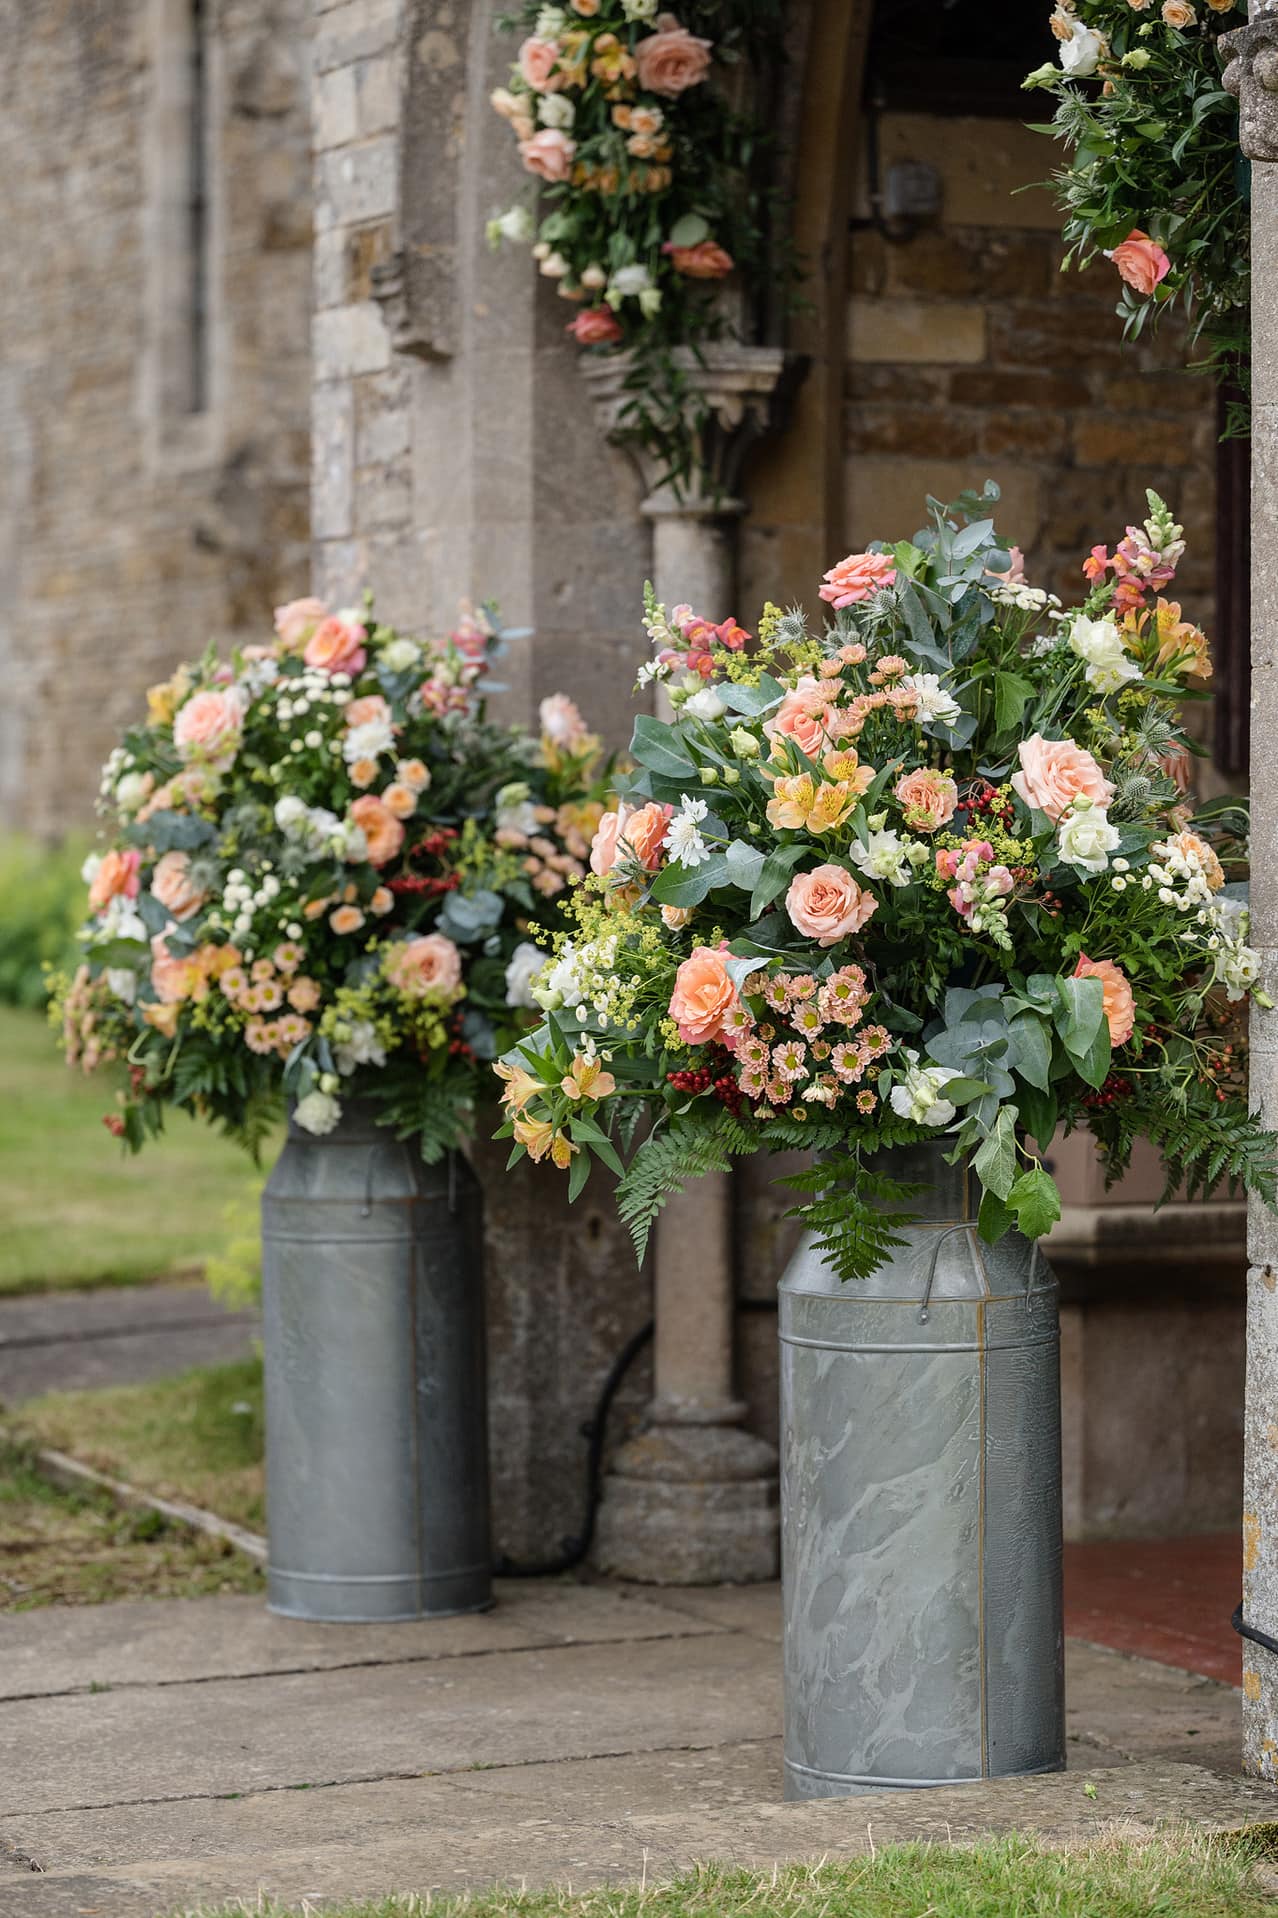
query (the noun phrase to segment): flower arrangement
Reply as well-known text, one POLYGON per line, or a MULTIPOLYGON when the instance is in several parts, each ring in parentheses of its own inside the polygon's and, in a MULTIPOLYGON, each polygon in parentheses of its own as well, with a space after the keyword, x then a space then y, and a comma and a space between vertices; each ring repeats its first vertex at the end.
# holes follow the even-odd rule
POLYGON ((994 487, 946 507, 932 500, 926 531, 842 560, 819 588, 832 618, 816 632, 800 613, 765 608, 754 650, 742 628, 648 602, 646 625, 656 651, 640 677, 667 687, 673 718, 637 717, 626 799, 602 819, 551 962, 532 988, 548 1017, 497 1064, 514 1150, 568 1169, 575 1194, 598 1159, 620 1177, 620 1204, 641 1253, 659 1206, 691 1177, 758 1149, 814 1147, 824 1156, 797 1181, 827 1254, 844 1279, 872 1270, 908 1211, 909 1192, 872 1169, 879 1150, 937 1138, 975 1162, 982 1234, 992 1242, 1013 1224, 1037 1237, 1059 1216, 1059 1195, 1043 1157, 1058 1126, 1090 1126, 1114 1175, 1141 1134, 1162 1149, 1170 1189, 1209 1190, 1223 1178, 1273 1198, 1275 1145, 1246 1108, 1239 1009, 1258 974, 1243 901, 1226 873, 1240 850, 1228 810, 1193 817, 1182 787, 1190 743, 1177 718, 1212 672, 1205 637, 1167 596, 1184 546, 1180 527, 1153 493, 1146 521, 1085 559, 1086 597, 1072 609, 1024 581, 1020 554, 999 541, 988 515, 994 487), (638 1119, 651 1129, 632 1153, 638 1119))
POLYGON ((55 982, 53 1009, 70 1061, 88 1071, 116 1064, 128 1080, 105 1124, 136 1151, 173 1106, 212 1118, 255 1149, 287 1096, 301 1127, 320 1135, 336 1126, 348 1093, 375 1098, 400 1136, 416 1135, 428 1161, 458 1142, 489 1079, 487 1063, 528 1025, 528 980, 544 959, 530 934, 581 873, 602 807, 600 748, 569 699, 543 701, 539 741, 484 718, 485 677, 502 640, 490 611, 467 612, 448 640, 421 643, 373 620, 370 610, 333 611, 308 598, 278 609, 273 642, 245 647, 225 663, 212 650, 148 692, 146 721, 131 729, 102 772, 100 810, 113 824, 112 842, 85 863, 89 916, 80 934, 84 957, 73 975, 55 982))
POLYGON ((706 0, 685 0, 678 14, 658 11, 658 0, 570 0, 564 7, 527 1, 508 22, 523 33, 508 87, 496 89, 491 104, 508 123, 547 209, 538 222, 528 204, 517 204, 489 220, 489 242, 530 243, 540 271, 576 309, 565 329, 586 349, 627 348, 633 354, 622 427, 659 452, 676 476, 687 471, 694 428, 686 382, 672 354, 715 337, 726 326, 717 286, 734 275, 749 293, 759 290, 768 262, 769 199, 755 178, 766 129, 713 82, 748 57, 761 67, 777 52, 782 12, 775 0, 743 0, 729 11, 706 0))
POLYGON ((1238 150, 1238 101, 1224 90, 1217 36, 1242 24, 1242 0, 1061 0, 1049 18, 1059 44, 1058 60, 1031 73, 1023 84, 1053 93, 1057 103, 1053 120, 1037 129, 1058 138, 1070 152, 1069 163, 1053 177, 1062 210, 1068 261, 1083 266, 1100 254, 1111 261, 1120 281, 1119 315, 1132 338, 1167 310, 1178 308, 1187 316, 1191 341, 1203 340, 1213 368, 1237 380, 1248 350, 1250 239, 1246 165, 1238 150))

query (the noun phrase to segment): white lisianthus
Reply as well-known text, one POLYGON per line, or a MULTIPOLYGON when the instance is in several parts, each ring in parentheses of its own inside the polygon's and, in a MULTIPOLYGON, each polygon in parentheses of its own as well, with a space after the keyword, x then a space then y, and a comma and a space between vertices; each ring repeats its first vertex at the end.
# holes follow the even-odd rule
POLYGON ((1235 1003, 1252 989, 1260 975, 1261 965, 1259 952, 1243 944, 1227 947, 1217 958, 1217 976, 1226 987, 1226 997, 1235 1003))
POLYGON ((653 683, 669 679, 670 669, 668 663, 658 660, 643 662, 638 669, 636 683, 638 688, 642 689, 653 683))
POLYGON ((298 1125, 315 1136, 324 1136, 333 1131, 341 1118, 342 1108, 339 1101, 324 1091, 313 1091, 298 1101, 293 1115, 298 1125))
POLYGON ((1070 35, 1060 45, 1058 55, 1061 67, 1070 78, 1080 79, 1093 75, 1106 51, 1106 40, 1103 34, 1085 25, 1082 21, 1075 19, 1070 22, 1070 35))
POLYGON ((543 276, 558 279, 566 278, 570 270, 569 263, 563 255, 556 251, 553 251, 539 262, 539 271, 543 276))
POLYGON ((102 863, 102 855, 98 853, 89 853, 83 862, 80 871, 80 878, 87 885, 91 885, 102 863))
POLYGON ((760 740, 742 727, 736 727, 729 736, 729 742, 737 755, 744 759, 754 759, 759 757, 761 750, 760 740))
POLYGON ((131 1005, 135 1002, 138 981, 136 973, 127 968, 107 968, 104 974, 107 985, 114 997, 126 1004, 131 1005))
POLYGON ((684 703, 684 711, 695 718, 705 721, 713 721, 721 718, 726 709, 720 696, 713 687, 704 686, 701 690, 691 695, 684 703))
POLYGON ((411 670, 419 664, 422 656, 420 647, 410 638, 397 636, 382 649, 380 656, 381 662, 390 672, 397 673, 411 670))
POLYGON ((528 941, 523 941, 515 949, 505 969, 506 1003, 515 1008, 532 1008, 537 1003, 531 992, 532 982, 547 964, 547 956, 544 951, 528 941))
POLYGON ((622 12, 627 22, 640 23, 652 20, 657 14, 660 0, 622 0, 622 12))
POLYGON ((656 286, 650 286, 640 291, 637 297, 641 313, 645 319, 652 319, 660 311, 663 300, 662 290, 656 286))
POLYGON ((709 860, 710 853, 697 826, 708 813, 708 802, 683 794, 680 809, 672 816, 662 843, 673 861, 687 868, 691 868, 709 860))
POLYGON ((908 848, 895 830, 872 830, 867 840, 855 842, 849 849, 848 857, 866 876, 901 887, 908 885, 913 875, 908 848))
POLYGON ((342 754, 347 763, 351 765, 361 759, 376 759, 394 748, 394 731, 389 719, 374 718, 349 729, 342 742, 342 754))
POLYGON ((1123 646, 1120 634, 1112 617, 1095 620, 1080 615, 1072 622, 1068 634, 1068 644, 1075 655, 1086 662, 1085 679, 1102 694, 1115 691, 1123 684, 1141 677, 1139 669, 1123 646))
POLYGON ((116 786, 114 795, 116 803, 121 813, 130 814, 136 811, 142 804, 149 792, 148 775, 136 772, 127 772, 121 776, 116 786))
POLYGON ((937 1066, 920 1067, 918 1051, 906 1048, 902 1056, 909 1062, 898 1084, 891 1087, 890 1100, 893 1110, 900 1116, 919 1126, 943 1126, 955 1117, 956 1107, 941 1096, 945 1085, 963 1075, 956 1070, 937 1066))
POLYGON ((530 837, 538 832, 540 824, 534 804, 527 795, 527 787, 507 787, 499 796, 495 814, 495 825, 498 830, 520 833, 530 837), (522 796, 511 798, 506 796, 513 793, 522 796))
POLYGON ((371 1021, 355 1021, 347 1030, 347 1037, 333 1046, 334 1061, 340 1074, 348 1077, 359 1067, 365 1065, 380 1067, 386 1063, 386 1052, 378 1038, 376 1027, 371 1021))
POLYGON ((121 940, 146 944, 149 939, 147 928, 131 900, 122 894, 115 894, 92 926, 92 939, 94 944, 106 944, 121 940))
POLYGON ((580 277, 580 282, 582 286, 591 291, 601 291, 607 284, 607 274, 604 268, 595 261, 582 270, 580 277))
POLYGON ((652 285, 651 275, 647 267, 641 264, 631 264, 618 269, 613 273, 609 286, 609 299, 616 300, 637 297, 652 285))
POLYGON ((939 675, 931 673, 907 674, 900 683, 902 688, 913 695, 916 703, 918 721, 924 724, 940 722, 950 723, 960 715, 961 707, 951 694, 942 688, 939 675))
POLYGON ((562 130, 569 128, 575 119, 575 108, 572 101, 561 92, 551 92, 540 95, 538 106, 538 117, 543 125, 562 130))
POLYGON ((1107 812, 1081 797, 1075 800, 1069 812, 1058 826, 1057 842, 1060 855, 1065 862, 1089 874, 1101 874, 1108 868, 1108 855, 1120 845, 1120 833, 1109 821, 1107 812))
POLYGON ((553 5, 548 5, 541 8, 538 14, 534 32, 538 39, 553 40, 564 28, 567 22, 567 15, 564 9, 553 5))

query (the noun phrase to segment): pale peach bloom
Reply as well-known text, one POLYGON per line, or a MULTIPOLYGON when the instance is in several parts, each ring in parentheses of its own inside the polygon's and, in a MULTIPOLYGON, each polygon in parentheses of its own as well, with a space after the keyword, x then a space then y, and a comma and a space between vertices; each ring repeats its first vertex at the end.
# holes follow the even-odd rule
POLYGON ((195 694, 181 707, 175 719, 173 734, 175 749, 181 759, 200 759, 212 763, 233 756, 239 741, 243 722, 243 708, 238 693, 232 690, 218 691, 210 689, 195 694))
POLYGON ((1018 546, 1013 546, 1008 549, 1009 565, 1003 572, 987 569, 986 577, 993 579, 1007 585, 1024 583, 1025 577, 1024 551, 1018 546))
POLYGON ((1166 24, 1178 30, 1184 30, 1195 24, 1196 16, 1192 5, 1188 4, 1188 0, 1164 0, 1161 10, 1161 16, 1166 24))
POLYGON ((175 849, 164 854, 157 863, 152 874, 150 891, 179 923, 198 911, 207 897, 206 890, 192 883, 190 876, 190 859, 187 853, 175 849))
MULTIPOLYGON (((624 823, 634 809, 622 801, 615 811, 607 811, 602 815, 593 836, 589 858, 590 870, 598 876, 604 876, 612 870, 618 855, 618 842, 624 823)), ((504 838, 500 831, 497 836, 500 842, 504 838)), ((525 836, 521 834, 519 838, 522 844, 525 836)))
POLYGON ((517 61, 521 77, 529 88, 537 92, 545 91, 551 75, 558 61, 560 50, 556 41, 535 36, 526 38, 518 50, 517 61))
POLYGON ((329 925, 335 934, 344 935, 358 931, 364 924, 364 914, 354 905, 342 905, 334 910, 329 917, 329 925))
POLYGON ((539 725, 541 733, 554 745, 568 752, 576 751, 590 735, 580 710, 572 699, 560 692, 542 699, 539 708, 539 725))
POLYGON ((144 1022, 168 1038, 173 1038, 176 1032, 181 1010, 179 1003, 159 1001, 143 1005, 140 1010, 144 1022))
POLYGON ((427 789, 431 783, 431 772, 421 759, 411 759, 399 763, 397 770, 399 781, 413 792, 418 793, 427 789))
POLYGON ((662 844, 673 810, 672 805, 651 801, 629 815, 622 833, 626 846, 646 871, 656 871, 661 863, 662 844))
POLYGON ((502 1105, 513 1114, 520 1114, 531 1100, 544 1090, 542 1082, 523 1065, 517 1061, 513 1063, 499 1059, 493 1065, 494 1072, 504 1083, 500 1097, 502 1105))
POLYGON ((333 903, 333 899, 329 897, 322 897, 305 902, 302 909, 302 916, 309 921, 319 920, 333 903))
POLYGON ((373 894, 369 902, 369 910, 376 916, 384 916, 392 910, 394 903, 394 896, 387 887, 379 886, 373 894))
MULTIPOLYGON (((1166 251, 1140 229, 1134 229, 1109 255, 1123 280, 1144 296, 1149 297, 1169 272, 1171 263, 1166 251)), ((1181 0, 1168 0, 1168 4, 1179 4, 1181 0)))
POLYGON ((947 824, 953 816, 958 804, 958 790, 955 781, 947 774, 928 768, 919 768, 903 777, 894 788, 896 798, 903 808, 906 822, 914 830, 932 832, 947 824))
POLYGON ((391 709, 385 698, 378 694, 370 694, 351 701, 346 707, 343 714, 344 725, 349 729, 366 724, 389 722, 391 718, 391 709))
POLYGON ((100 913, 116 895, 136 899, 140 889, 139 871, 141 855, 135 848, 123 851, 112 848, 104 854, 89 885, 88 902, 91 910, 100 913))
POLYGON ((828 687, 811 676, 805 676, 785 695, 776 712, 763 726, 764 735, 773 743, 774 757, 784 757, 779 742, 789 737, 808 758, 819 759, 829 744, 831 719, 830 692, 828 687))
POLYGON ((692 35, 673 14, 663 13, 657 17, 657 31, 639 40, 634 53, 637 80, 641 89, 672 99, 706 79, 711 63, 712 41, 692 35))
POLYGON ((355 760, 348 769, 348 775, 352 784, 362 791, 374 784, 379 775, 379 767, 376 759, 364 757, 355 760))
POLYGON ((1057 823, 1078 797, 1085 797, 1098 807, 1107 808, 1116 790, 1106 779, 1092 755, 1069 740, 1049 741, 1036 733, 1019 746, 1021 770, 1013 775, 1010 783, 1027 806, 1043 812, 1053 823, 1057 823))
POLYGON ((699 947, 679 966, 668 1009, 669 1015, 678 1026, 680 1037, 686 1044, 704 1044, 722 1037, 726 1016, 740 1004, 738 990, 728 971, 726 953, 711 948, 699 947))
POLYGON ((333 674, 341 672, 355 678, 364 669, 367 657, 365 646, 367 635, 365 627, 357 620, 346 621, 332 614, 319 625, 306 644, 303 655, 306 666, 333 674))
POLYGON ((786 895, 786 908, 791 921, 800 933, 826 947, 836 944, 862 928, 877 908, 877 897, 859 885, 843 867, 827 864, 794 876, 786 895))
POLYGON ((651 137, 657 135, 664 125, 664 114, 661 109, 643 105, 627 108, 614 108, 613 115, 615 123, 633 133, 651 137), (626 115, 625 120, 618 117, 622 113, 626 115))
POLYGON ((383 957, 383 970, 393 985, 408 998, 454 994, 461 981, 461 955, 456 945, 444 935, 433 933, 397 943, 386 950, 383 957))
POLYGON ((1135 1000, 1129 981, 1120 967, 1111 960, 1092 961, 1080 952, 1073 977, 1096 977, 1102 981, 1104 1010, 1109 1030, 1111 1046, 1117 1049, 1131 1038, 1135 1022, 1135 1000))
POLYGON ((317 1008, 321 1001, 321 991, 317 982, 309 977, 303 976, 294 979, 287 991, 288 1003, 297 1011, 301 1013, 311 1012, 317 1008))
POLYGON ((349 810, 349 817, 364 833, 367 845, 367 861, 375 867, 384 866, 399 853, 404 841, 404 827, 381 799, 369 794, 364 794, 353 802, 349 810))
POLYGON ((866 600, 872 593, 895 584, 896 566, 893 554, 865 552, 848 556, 826 572, 818 594, 821 599, 838 609, 866 600))
POLYGON ((691 909, 669 905, 661 905, 661 917, 665 926, 670 930, 683 930, 691 921, 693 914, 691 909))
POLYGON ((164 1004, 177 1004, 196 996, 203 996, 199 991, 199 987, 206 984, 200 968, 191 956, 176 956, 169 952, 165 935, 157 934, 151 940, 152 963, 151 968, 151 983, 158 999, 164 1004))
POLYGON ((570 1099, 603 1099, 616 1091, 616 1078, 604 1069, 602 1062, 597 1055, 575 1054, 569 1072, 561 1080, 561 1088, 570 1099))
POLYGON ((300 650, 316 628, 328 615, 328 607, 317 598, 308 597, 299 599, 276 608, 274 614, 274 627, 284 650, 290 652, 300 650))
POLYGON ((1194 781, 1194 756, 1186 744, 1178 742, 1169 748, 1167 752, 1159 756, 1156 762, 1160 770, 1172 783, 1180 795, 1185 796, 1191 791, 1194 781))
POLYGON ((274 963, 280 972, 291 975, 296 971, 304 956, 302 947, 292 942, 284 942, 277 947, 274 954, 274 963))
POLYGON ((401 820, 407 819, 416 811, 417 801, 416 795, 404 783, 394 782, 385 788, 381 796, 382 802, 395 817, 401 820))
POLYGON ((525 1148, 533 1162, 539 1162, 550 1150, 555 1134, 550 1121, 521 1117, 515 1119, 512 1130, 515 1142, 525 1148))
POLYGON ((1183 830, 1171 836, 1164 844, 1187 858, 1196 857, 1202 867, 1207 884, 1211 891, 1219 891, 1225 884, 1224 870, 1213 848, 1197 834, 1189 830, 1183 830))
POLYGON ((551 184, 559 183, 567 179, 576 150, 576 142, 568 135, 558 128, 545 128, 518 142, 518 150, 525 169, 551 184))

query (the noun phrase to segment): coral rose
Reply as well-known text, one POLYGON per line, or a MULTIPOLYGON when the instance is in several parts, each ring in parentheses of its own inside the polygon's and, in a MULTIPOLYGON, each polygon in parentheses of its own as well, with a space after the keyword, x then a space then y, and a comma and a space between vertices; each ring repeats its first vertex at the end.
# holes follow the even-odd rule
POLYGON ((363 670, 367 657, 364 643, 367 637, 366 629, 358 620, 346 619, 339 615, 331 615, 319 625, 305 646, 303 657, 306 666, 333 674, 341 672, 355 678, 363 670))
POLYGON ((811 677, 804 677, 784 698, 772 718, 765 722, 763 729, 765 736, 775 744, 779 739, 792 738, 797 747, 809 758, 818 759, 829 745, 829 705, 830 693, 822 683, 811 677))
POLYGON ((638 84, 643 89, 671 99, 705 80, 710 66, 712 42, 693 35, 671 14, 660 14, 657 21, 657 32, 638 41, 634 51, 638 84))
POLYGON ((1113 249, 1109 256, 1123 280, 1144 296, 1150 296, 1169 272, 1171 263, 1166 251, 1140 229, 1133 229, 1126 239, 1113 249))
POLYGON ((579 344, 589 346, 615 343, 623 337, 623 329, 609 306, 605 304, 581 310, 565 328, 579 344))
POLYGON ((645 870, 656 871, 660 865, 662 845, 673 810, 672 805, 650 802, 629 816, 625 823, 622 836, 626 846, 645 870))
POLYGON ((699 946, 679 967, 668 1008, 669 1015, 677 1024, 681 1039, 687 1044, 705 1044, 724 1036, 724 1020, 740 1003, 737 989, 727 969, 727 961, 723 952, 699 946))
POLYGON ((1099 808, 1107 808, 1116 790, 1106 779, 1092 755, 1069 740, 1049 741, 1036 734, 1021 743, 1019 753, 1022 770, 1013 775, 1010 783, 1027 806, 1043 812, 1054 824, 1058 823, 1076 799, 1083 796, 1099 808))
POLYGON ((518 150, 525 169, 549 183, 560 183, 567 179, 576 149, 576 142, 559 129, 546 128, 519 142, 518 150))
POLYGON ((929 768, 920 768, 902 777, 894 789, 896 798, 903 808, 907 825, 918 831, 936 831, 953 817, 958 803, 958 791, 955 781, 948 775, 929 768))
POLYGON ((274 627, 284 650, 290 653, 299 650, 309 639, 314 630, 328 615, 328 607, 317 598, 309 597, 296 600, 276 608, 274 612, 274 627))
POLYGON ((730 254, 716 242, 706 239, 695 245, 682 247, 668 244, 662 250, 668 255, 675 270, 688 277, 702 279, 724 279, 734 270, 735 262, 730 254))
POLYGON ((89 888, 88 902, 91 910, 101 912, 116 895, 135 898, 140 890, 139 872, 140 854, 135 848, 122 852, 112 848, 103 856, 94 873, 89 888))
POLYGON ((353 905, 342 905, 334 910, 329 916, 329 924, 335 934, 344 935, 358 931, 365 923, 363 911, 353 905))
POLYGON ((185 852, 174 850, 166 853, 159 859, 152 874, 150 890, 176 921, 181 922, 196 913, 207 897, 206 890, 192 883, 190 876, 190 859, 185 852))
POLYGON ((404 827, 382 800, 372 794, 364 794, 353 802, 349 811, 350 820, 361 829, 365 836, 368 862, 375 867, 383 866, 396 856, 402 847, 404 836, 404 827))
POLYGON ((386 951, 382 965, 387 978, 405 997, 414 998, 453 993, 461 983, 461 955, 456 945, 442 934, 432 933, 395 944, 386 951))
POLYGON ((843 868, 832 864, 826 864, 794 876, 786 895, 786 909, 793 925, 803 936, 814 939, 823 947, 834 945, 862 927, 877 909, 878 900, 873 894, 859 886, 843 868))
POLYGON ((1118 1048, 1131 1038, 1135 1022, 1135 1002, 1130 983, 1120 967, 1110 960, 1092 961, 1080 952, 1074 974, 1074 978, 1095 977, 1102 982, 1104 1011, 1109 1029, 1111 1047, 1118 1048))
POLYGON ((177 714, 173 734, 175 748, 182 760, 197 759, 212 763, 232 758, 238 745, 243 723, 243 710, 238 692, 207 690, 198 693, 186 701, 177 714))
POLYGON ((152 960, 151 971, 151 983, 157 997, 163 1004, 175 1006, 190 998, 199 987, 206 985, 199 967, 190 957, 178 957, 170 954, 164 934, 154 935, 151 941, 152 960))
POLYGON ((838 609, 863 601, 876 591, 894 585, 897 575, 895 561, 892 554, 864 552, 846 557, 824 575, 818 597, 838 609))

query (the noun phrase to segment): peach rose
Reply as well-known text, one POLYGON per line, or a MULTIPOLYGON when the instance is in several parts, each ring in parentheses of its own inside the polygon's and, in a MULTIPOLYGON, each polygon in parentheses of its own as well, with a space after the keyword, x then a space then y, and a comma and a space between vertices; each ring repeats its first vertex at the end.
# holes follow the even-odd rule
POLYGON ((274 627, 285 652, 298 651, 309 639, 314 630, 328 615, 327 606, 315 597, 299 599, 276 608, 274 614, 274 627))
POLYGON ((618 842, 624 823, 633 810, 622 801, 617 810, 604 812, 592 838, 589 859, 590 870, 597 876, 604 876, 612 870, 618 855, 618 842))
POLYGON ((786 895, 786 909, 793 925, 803 936, 814 939, 823 947, 834 945, 862 927, 876 910, 878 902, 874 895, 857 884, 843 867, 826 864, 794 876, 786 895))
POLYGON ((329 924, 335 934, 344 935, 358 931, 365 924, 363 911, 353 905, 344 905, 335 909, 329 916, 329 924))
POLYGON ((1120 967, 1110 960, 1092 961, 1080 952, 1074 974, 1074 978, 1095 977, 1102 982, 1104 1010, 1109 1029, 1111 1047, 1120 1047, 1130 1039, 1135 1025, 1135 1002, 1130 983, 1120 967))
POLYGON ((518 51, 517 62, 521 77, 529 88, 536 92, 542 92, 546 90, 551 75, 558 61, 560 50, 557 42, 533 35, 523 41, 518 51))
POLYGON ((1114 796, 1115 788, 1106 780, 1092 755, 1069 740, 1049 741, 1036 734, 1021 743, 1019 753, 1022 770, 1013 775, 1010 783, 1027 806, 1043 812, 1054 824, 1059 821, 1078 797, 1084 796, 1099 808, 1107 808, 1114 796))
POLYGON ((174 850, 164 854, 157 863, 152 874, 150 890, 176 921, 181 922, 196 913, 207 897, 206 890, 193 884, 190 878, 190 860, 187 853, 174 850))
POLYGON ((728 971, 725 954, 711 948, 699 947, 679 966, 668 1009, 669 1015, 677 1024, 681 1039, 687 1044, 704 1044, 723 1036, 725 1018, 740 1004, 738 991, 728 971))
POLYGON ((661 863, 662 845, 673 810, 672 805, 655 802, 649 802, 641 808, 631 813, 625 823, 622 835, 626 845, 646 871, 656 871, 661 863))
POLYGON ((383 805, 397 818, 401 820, 407 819, 416 811, 417 803, 416 795, 404 783, 394 782, 385 788, 381 796, 383 805))
POLYGON ((396 856, 402 847, 404 836, 404 827, 382 800, 372 794, 364 794, 353 802, 349 810, 349 817, 364 833, 367 845, 367 862, 376 867, 383 866, 396 856))
POLYGON ((623 337, 623 329, 609 306, 603 305, 582 309, 564 329, 571 333, 578 344, 589 346, 615 343, 623 337))
POLYGON ((382 965, 388 979, 405 997, 414 998, 453 993, 461 983, 461 955, 456 945, 444 935, 432 933, 395 944, 386 951, 382 965))
POLYGON ((151 970, 151 983, 158 999, 163 1004, 175 1006, 192 997, 198 985, 206 985, 198 965, 189 957, 178 957, 169 953, 165 935, 157 934, 151 940, 152 961, 151 970))
POLYGON ((656 32, 639 40, 634 50, 638 83, 641 89, 671 98, 704 81, 710 67, 712 42, 693 35, 678 23, 675 15, 664 13, 658 16, 656 32))
POLYGON ((839 609, 865 600, 874 592, 894 584, 897 576, 894 556, 889 553, 874 553, 867 552, 848 556, 826 572, 819 593, 820 599, 839 609))
POLYGON ((1165 251, 1145 233, 1139 229, 1133 229, 1126 239, 1113 249, 1109 256, 1124 281, 1146 297, 1151 295, 1170 270, 1171 261, 1165 251))
POLYGON ((238 692, 207 690, 195 694, 181 707, 175 719, 173 734, 175 748, 182 760, 197 759, 210 763, 233 758, 238 745, 243 723, 243 708, 238 692))
POLYGON ((376 759, 364 757, 354 761, 349 768, 349 776, 352 784, 362 790, 371 786, 379 776, 380 769, 376 759))
POLYGON ((101 912, 115 896, 136 898, 140 889, 139 871, 141 855, 136 849, 121 851, 111 848, 102 858, 89 885, 88 901, 91 911, 101 912))
POLYGON ((958 803, 958 790, 955 781, 947 774, 928 768, 920 768, 902 777, 895 787, 895 797, 902 806, 907 824, 917 831, 936 831, 953 817, 958 803))
POLYGON ((363 669, 367 658, 364 643, 367 637, 366 628, 358 621, 330 615, 318 626, 304 647, 303 658, 306 666, 332 674, 341 672, 355 678, 363 669))
POLYGON ((668 244, 663 248, 675 270, 688 277, 700 279, 722 279, 731 274, 735 266, 732 256, 722 247, 709 238, 691 246, 681 247, 668 244))
POLYGON ((351 701, 344 710, 343 718, 346 728, 352 729, 365 724, 389 722, 392 716, 389 704, 380 694, 371 694, 351 701))
POLYGON ((766 737, 775 743, 779 738, 792 738, 800 750, 809 758, 818 759, 829 745, 829 691, 813 677, 804 677, 783 699, 774 716, 765 723, 763 729, 766 737))
POLYGON ((1195 24, 1196 18, 1193 6, 1186 0, 1165 0, 1161 10, 1162 18, 1167 25, 1179 30, 1186 30, 1195 24))
POLYGON ((576 150, 576 142, 559 128, 545 128, 518 143, 518 150, 525 169, 549 183, 559 183, 567 179, 576 150))
POLYGON ((427 789, 431 783, 431 772, 421 759, 411 759, 398 764, 397 771, 400 781, 416 794, 427 789))

